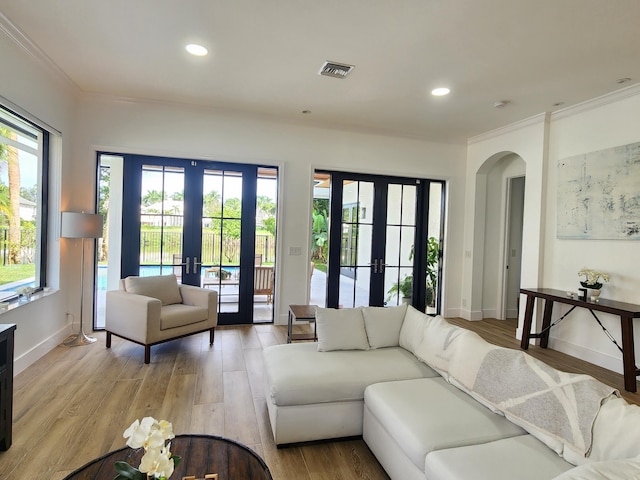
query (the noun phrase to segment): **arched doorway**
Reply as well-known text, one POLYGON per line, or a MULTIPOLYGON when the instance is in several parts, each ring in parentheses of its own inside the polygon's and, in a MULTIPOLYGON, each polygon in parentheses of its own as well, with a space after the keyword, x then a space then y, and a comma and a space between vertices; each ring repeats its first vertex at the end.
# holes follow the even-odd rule
POLYGON ((478 260, 478 277, 483 280, 474 286, 477 311, 481 312, 481 318, 517 318, 522 254, 522 239, 526 164, 520 156, 512 152, 502 152, 487 159, 479 169, 476 175, 476 223, 483 226, 476 233, 478 241, 474 242, 474 258, 478 260))

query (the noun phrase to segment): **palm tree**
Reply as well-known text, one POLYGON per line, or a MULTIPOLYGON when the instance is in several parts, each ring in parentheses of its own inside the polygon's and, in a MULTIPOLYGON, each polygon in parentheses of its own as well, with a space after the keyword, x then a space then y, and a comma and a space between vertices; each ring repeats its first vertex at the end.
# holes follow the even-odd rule
MULTIPOLYGON (((3 142, 0 146, 0 161, 7 162, 8 166, 9 208, 8 216, 9 226, 9 263, 16 264, 20 263, 20 245, 21 241, 20 218, 20 169, 18 157, 18 150, 13 146, 3 142)), ((12 130, 10 130, 5 127, 0 127, 0 135, 10 140, 17 141, 17 134, 12 130)))

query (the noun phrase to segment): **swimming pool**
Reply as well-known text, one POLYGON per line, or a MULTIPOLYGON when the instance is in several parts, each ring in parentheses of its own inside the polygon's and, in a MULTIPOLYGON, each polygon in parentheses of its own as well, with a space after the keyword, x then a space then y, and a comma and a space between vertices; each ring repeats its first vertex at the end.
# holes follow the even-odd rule
MULTIPOLYGON (((174 272, 174 266, 170 265, 168 266, 139 266, 139 276, 167 275, 174 272)), ((105 265, 98 266, 97 283, 97 290, 101 290, 105 291, 108 289, 107 284, 107 266, 105 265)), ((238 267, 231 267, 223 266, 224 270, 230 271, 234 274, 238 267)), ((204 270, 203 268, 201 275, 202 277, 204 274, 204 270)))

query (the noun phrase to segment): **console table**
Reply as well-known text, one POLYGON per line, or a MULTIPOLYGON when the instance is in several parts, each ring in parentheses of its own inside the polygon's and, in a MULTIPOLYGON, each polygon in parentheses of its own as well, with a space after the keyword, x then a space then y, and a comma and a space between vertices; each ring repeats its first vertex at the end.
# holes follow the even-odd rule
POLYGON ((635 352, 633 330, 633 318, 640 318, 640 305, 621 302, 605 299, 601 299, 597 302, 568 296, 566 292, 560 290, 544 288, 528 288, 519 291, 527 297, 521 344, 522 349, 528 349, 530 338, 540 338, 540 347, 547 348, 550 328, 558 322, 551 324, 551 317, 554 303, 561 303, 573 306, 559 321, 563 319, 577 307, 588 309, 607 335, 622 353, 623 359, 624 385, 626 391, 637 392, 636 377, 640 375, 640 371, 635 364, 635 352), (596 315, 596 311, 616 315, 620 317, 622 336, 622 346, 620 346, 602 324, 596 315), (537 297, 545 300, 542 329, 539 333, 531 333, 534 302, 537 297))
MULTIPOLYGON (((171 442, 171 452, 182 457, 182 460, 171 477, 177 480, 184 478, 205 478, 205 474, 217 474, 217 480, 273 480, 269 470, 265 463, 255 452, 239 442, 222 437, 209 435, 177 435, 171 442)), ((138 468, 144 449, 133 449, 126 447, 107 454, 90 462, 67 476, 64 480, 113 480, 116 474, 114 467, 115 461, 125 461, 138 468)))

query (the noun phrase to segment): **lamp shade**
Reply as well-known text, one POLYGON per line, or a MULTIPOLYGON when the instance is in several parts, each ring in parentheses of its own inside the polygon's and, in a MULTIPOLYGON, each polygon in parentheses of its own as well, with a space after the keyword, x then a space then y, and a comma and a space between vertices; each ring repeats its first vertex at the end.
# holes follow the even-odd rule
POLYGON ((61 221, 61 231, 60 236, 64 238, 100 238, 103 234, 103 216, 99 214, 95 214, 72 212, 62 212, 61 221))

